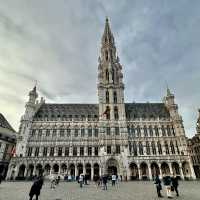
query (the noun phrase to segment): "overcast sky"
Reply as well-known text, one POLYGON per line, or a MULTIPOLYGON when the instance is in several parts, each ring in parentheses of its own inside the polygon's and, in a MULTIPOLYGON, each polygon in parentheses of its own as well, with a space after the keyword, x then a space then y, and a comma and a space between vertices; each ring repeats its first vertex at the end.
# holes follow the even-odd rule
POLYGON ((187 136, 195 135, 195 126, 197 118, 197 110, 200 106, 200 16, 199 12, 200 0, 178 0, 174 1, 164 0, 131 0, 127 1, 99 0, 0 0, 0 110, 16 130, 18 129, 20 118, 24 112, 24 108, 28 93, 33 87, 36 79, 40 96, 44 96, 47 102, 61 103, 97 103, 97 69, 100 46, 100 41, 104 27, 105 17, 108 16, 115 39, 118 53, 123 68, 125 88, 125 102, 160 102, 166 92, 166 81, 175 95, 175 99, 179 106, 179 111, 183 118, 187 136))

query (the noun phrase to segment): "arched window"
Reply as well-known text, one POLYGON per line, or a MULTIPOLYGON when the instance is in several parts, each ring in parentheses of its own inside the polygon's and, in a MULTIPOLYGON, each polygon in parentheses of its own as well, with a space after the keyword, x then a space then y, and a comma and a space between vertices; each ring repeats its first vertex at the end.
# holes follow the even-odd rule
POLYGON ((162 147, 159 141, 157 142, 158 152, 160 154, 162 154, 162 147))
POLYGON ((175 150, 174 145, 172 141, 170 141, 170 146, 172 154, 175 154, 175 150))
POLYGON ((162 136, 166 136, 165 128, 162 124, 161 131, 162 129, 162 136))
POLYGON ((167 125, 167 132, 168 136, 171 136, 171 130, 169 125, 167 125))
POLYGON ((128 136, 131 136, 131 131, 130 126, 127 126, 128 136))
POLYGON ((110 120, 110 107, 108 106, 107 105, 105 113, 106 115, 106 119, 109 120, 110 120))
POLYGON ((139 142, 139 154, 142 155, 143 155, 143 146, 142 142, 139 142))
POLYGON ((106 49, 105 54, 106 61, 108 61, 108 51, 106 49))
POLYGON ((153 135, 153 131, 152 126, 149 126, 149 131, 151 138, 153 135))
POLYGON ((172 127, 172 133, 174 137, 175 135, 175 131, 173 125, 172 127))
POLYGON ((78 137, 78 133, 79 131, 77 126, 75 126, 74 132, 74 136, 77 137, 78 137))
POLYGON ((154 127, 155 133, 155 134, 158 138, 159 136, 159 131, 157 126, 154 127))
POLYGON ((88 137, 92 137, 92 127, 90 125, 88 128, 88 137))
POLYGON ((107 68, 106 70, 106 81, 110 82, 109 81, 109 72, 107 68))
POLYGON ((81 128, 81 137, 84 137, 85 135, 85 129, 83 125, 81 128))
POLYGON ((94 130, 94 136, 97 137, 98 137, 98 127, 95 127, 94 130))
POLYGON ((131 129, 132 138, 133 137, 135 137, 135 128, 132 124, 131 129))
POLYGON ((110 135, 111 134, 111 130, 110 127, 107 127, 106 130, 107 135, 110 135))
POLYGON ((147 127, 145 125, 144 128, 144 137, 148 137, 147 127))
POLYGON ((106 103, 109 103, 109 91, 106 91, 106 103))
MULTIPOLYGON (((112 69, 112 80, 114 84, 115 78, 115 72, 113 68, 112 69)), ((112 52, 110 55, 112 56, 112 52)), ((112 59, 112 58, 111 57, 111 59, 112 59)))
POLYGON ((150 142, 146 141, 146 151, 147 155, 150 155, 150 148, 149 143, 150 142))
POLYGON ((137 136, 140 137, 141 137, 141 130, 139 124, 137 127, 137 136))
POLYGON ((156 153, 156 150, 155 143, 153 140, 151 143, 152 151, 152 152, 155 156, 156 153))
POLYGON ((176 145, 177 153, 180 154, 179 147, 178 146, 178 142, 176 140, 176 145))
POLYGON ((169 149, 167 141, 165 141, 165 150, 166 154, 169 154, 169 149))
POLYGON ((118 109, 115 105, 114 110, 114 116, 115 120, 118 120, 119 119, 118 110, 118 109))
POLYGON ((133 150, 134 156, 137 156, 137 145, 135 141, 133 143, 133 150))
POLYGON ((117 92, 115 90, 113 93, 113 99, 114 103, 117 103, 117 92))

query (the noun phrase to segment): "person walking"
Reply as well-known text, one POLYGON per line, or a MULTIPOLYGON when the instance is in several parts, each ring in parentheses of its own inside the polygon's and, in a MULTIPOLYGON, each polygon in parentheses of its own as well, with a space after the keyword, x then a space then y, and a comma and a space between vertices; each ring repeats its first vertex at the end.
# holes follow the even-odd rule
POLYGON ((162 186, 161 183, 161 180, 160 180, 158 175, 156 175, 154 184, 156 185, 157 194, 159 198, 164 196, 161 195, 162 186))
POLYGON ((178 182, 178 178, 174 173, 173 176, 171 178, 172 183, 172 187, 173 187, 176 193, 177 198, 179 196, 178 185, 179 185, 178 182))
POLYGON ((167 196, 168 198, 172 198, 171 189, 171 177, 168 175, 163 175, 163 183, 166 189, 167 196))
POLYGON ((40 191, 42 187, 43 183, 43 179, 44 178, 40 177, 39 178, 35 180, 33 184, 29 193, 29 195, 30 199, 28 200, 32 200, 34 195, 36 196, 36 200, 38 200, 39 194, 40 196, 40 191))
POLYGON ((79 179, 80 188, 84 187, 83 186, 83 174, 80 174, 79 179))
POLYGON ((107 179, 108 181, 107 175, 104 175, 102 178, 103 186, 103 190, 107 190, 107 179))
POLYGON ((113 173, 111 178, 112 180, 112 186, 115 186, 116 179, 116 175, 114 174, 113 173))

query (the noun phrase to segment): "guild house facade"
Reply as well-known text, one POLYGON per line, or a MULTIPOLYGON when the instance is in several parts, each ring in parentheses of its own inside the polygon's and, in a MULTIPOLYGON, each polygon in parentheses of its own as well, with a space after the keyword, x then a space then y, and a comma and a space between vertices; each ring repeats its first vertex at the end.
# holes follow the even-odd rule
POLYGON ((187 142, 182 119, 178 111, 178 107, 175 101, 174 95, 167 89, 166 96, 164 96, 163 101, 158 103, 124 103, 124 90, 122 66, 116 53, 115 41, 107 18, 101 42, 101 49, 98 64, 98 82, 97 86, 98 94, 98 103, 94 104, 54 104, 46 103, 44 99, 37 101, 38 95, 36 87, 29 93, 29 99, 25 107, 25 114, 22 116, 17 140, 16 155, 12 158, 7 175, 7 179, 14 178, 21 179, 35 175, 42 174, 46 176, 52 174, 69 175, 76 176, 81 173, 88 174, 91 180, 94 175, 99 175, 115 173, 128 180, 141 179, 152 179, 156 173, 162 177, 163 174, 175 173, 183 179, 195 179, 195 175, 187 147, 187 142))

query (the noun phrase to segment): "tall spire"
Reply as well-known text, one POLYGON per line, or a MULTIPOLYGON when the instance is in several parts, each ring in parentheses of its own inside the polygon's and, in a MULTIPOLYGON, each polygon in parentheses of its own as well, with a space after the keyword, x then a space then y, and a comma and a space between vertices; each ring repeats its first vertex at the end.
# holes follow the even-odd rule
POLYGON ((110 26, 109 21, 107 16, 106 18, 105 25, 103 35, 101 41, 101 61, 110 62, 115 62, 116 60, 116 49, 114 39, 110 26))
POLYGON ((105 44, 110 44, 114 45, 114 38, 112 33, 111 30, 109 23, 108 17, 106 17, 106 19, 104 31, 102 38, 102 45, 105 44))

